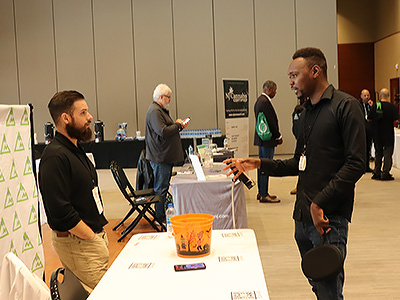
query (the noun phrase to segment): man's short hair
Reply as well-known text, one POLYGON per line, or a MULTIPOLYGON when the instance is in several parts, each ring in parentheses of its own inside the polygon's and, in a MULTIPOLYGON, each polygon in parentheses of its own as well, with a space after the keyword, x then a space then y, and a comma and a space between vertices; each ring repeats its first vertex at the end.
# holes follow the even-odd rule
POLYGON ((326 78, 327 76, 327 64, 326 59, 324 54, 321 50, 317 48, 307 47, 308 48, 303 48, 299 49, 293 54, 292 58, 293 60, 300 57, 304 58, 306 62, 308 67, 311 68, 315 65, 318 65, 322 70, 326 78))
POLYGON ((167 95, 168 93, 172 93, 172 90, 165 84, 158 84, 153 93, 153 99, 154 101, 158 101, 161 95, 167 95))
POLYGON ((264 82, 263 86, 263 90, 272 89, 276 87, 277 86, 276 83, 270 80, 268 80, 264 82))
POLYGON ((390 94, 388 89, 384 88, 380 90, 380 95, 382 99, 388 99, 390 94))
POLYGON ((59 121, 62 114, 65 113, 72 114, 72 108, 75 102, 79 100, 85 100, 84 96, 79 92, 72 90, 68 90, 70 91, 65 91, 57 92, 51 99, 48 105, 48 109, 55 124, 57 125, 59 121))

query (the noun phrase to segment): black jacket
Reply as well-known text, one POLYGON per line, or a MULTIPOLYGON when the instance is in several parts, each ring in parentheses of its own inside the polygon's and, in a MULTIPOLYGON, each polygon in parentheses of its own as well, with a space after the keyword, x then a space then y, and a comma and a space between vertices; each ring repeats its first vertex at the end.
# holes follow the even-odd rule
POLYGON ((258 98, 255 104, 254 109, 256 121, 257 122, 259 112, 263 112, 267 120, 270 130, 272 134, 271 140, 267 141, 262 141, 255 130, 254 138, 254 145, 259 146, 266 146, 273 147, 277 146, 277 141, 275 140, 281 136, 279 130, 278 119, 275 111, 270 101, 265 94, 261 94, 258 98))

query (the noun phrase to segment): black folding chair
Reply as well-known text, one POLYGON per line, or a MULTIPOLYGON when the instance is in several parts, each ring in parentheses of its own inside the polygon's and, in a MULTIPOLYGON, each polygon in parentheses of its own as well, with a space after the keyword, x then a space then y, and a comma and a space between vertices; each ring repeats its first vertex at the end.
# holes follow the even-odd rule
POLYGON ((136 211, 138 214, 134 220, 122 231, 121 236, 118 240, 119 242, 132 231, 142 218, 146 219, 151 226, 156 230, 160 232, 162 231, 166 231, 165 225, 156 217, 155 210, 150 206, 161 201, 161 196, 154 193, 154 189, 148 189, 135 191, 122 168, 118 164, 116 161, 112 161, 110 167, 113 176, 119 188, 124 196, 131 206, 131 208, 124 218, 112 229, 115 230, 119 227, 136 211))
POLYGON ((59 268, 52 272, 50 282, 51 300, 85 300, 90 295, 83 286, 79 280, 70 270, 63 268, 59 268), (63 280, 59 282, 59 274, 63 274, 63 280))

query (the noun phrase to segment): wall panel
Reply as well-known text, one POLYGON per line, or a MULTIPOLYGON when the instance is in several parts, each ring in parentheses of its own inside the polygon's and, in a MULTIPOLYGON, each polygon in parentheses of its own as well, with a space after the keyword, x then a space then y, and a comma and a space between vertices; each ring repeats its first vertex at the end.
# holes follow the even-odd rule
POLYGON ((54 0, 55 33, 56 55, 58 82, 58 90, 76 90, 82 93, 85 97, 89 107, 89 111, 96 120, 97 117, 95 78, 95 72, 93 38, 92 13, 91 0, 71 0, 67 1, 61 0, 54 0))
POLYGON ((328 65, 328 81, 336 87, 338 87, 337 46, 337 29, 336 22, 337 18, 336 13, 336 0, 332 1, 308 0, 296 0, 297 42, 297 48, 310 47, 316 47, 321 49, 324 53, 326 57, 328 65))
POLYGON ((214 51, 212 9, 213 9, 211 0, 200 1, 196 0, 174 0, 173 5, 175 48, 176 80, 176 96, 178 117, 183 119, 187 116, 191 116, 191 121, 188 129, 209 128, 217 127, 215 80, 214 51))
POLYGON ((148 107, 152 101, 152 95, 155 87, 160 83, 165 83, 173 90, 170 108, 172 118, 176 118, 176 98, 174 92, 176 90, 175 81, 174 65, 171 2, 163 0, 149 0, 145 1, 139 0, 133 0, 134 39, 136 72, 136 80, 138 111, 138 127, 144 134, 145 128, 145 120, 148 107))
POLYGON ((137 125, 136 114, 136 107, 134 83, 134 76, 132 24, 131 4, 130 0, 111 1, 105 0, 94 0, 94 31, 96 62, 98 110, 98 118, 104 122, 105 126, 105 139, 114 139, 119 122, 128 122, 128 135, 134 137, 137 125))
POLYGON ((18 51, 18 58, 20 85, 21 104, 33 103, 34 109, 34 127, 37 134, 38 141, 44 141, 44 123, 52 120, 47 108, 47 104, 56 91, 56 78, 53 31, 52 4, 51 0, 39 0, 35 1, 25 0, 16 1, 16 27, 18 51))
POLYGON ((0 2, 0 67, 0 104, 19 104, 18 86, 17 69, 16 51, 15 34, 14 21, 13 0, 5 0, 0 2))
MULTIPOLYGON (((262 0, 255 0, 255 17, 256 39, 257 71, 257 94, 253 101, 254 104, 256 99, 262 92, 262 85, 267 80, 273 80, 277 85, 277 94, 272 101, 274 107, 278 116, 280 131, 283 136, 284 143, 276 148, 275 153, 294 153, 295 139, 291 132, 292 124, 291 116, 294 108, 297 103, 296 97, 290 89, 288 82, 287 70, 291 60, 292 55, 295 50, 295 34, 294 1, 271 0, 267 2, 262 0)), ((255 119, 252 106, 252 126, 250 126, 251 144, 252 145, 254 135, 255 119)))
MULTIPOLYGON (((249 120, 254 119, 252 111, 257 94, 256 81, 254 29, 253 0, 248 0, 244 1, 238 0, 218 0, 214 2, 215 28, 215 38, 217 94, 218 120, 218 126, 225 132, 225 122, 223 84, 222 80, 225 78, 230 79, 249 79, 249 107, 250 111, 249 120)), ((250 122, 249 133, 253 131, 254 126, 250 122)), ((251 139, 250 133, 248 138, 251 139)))

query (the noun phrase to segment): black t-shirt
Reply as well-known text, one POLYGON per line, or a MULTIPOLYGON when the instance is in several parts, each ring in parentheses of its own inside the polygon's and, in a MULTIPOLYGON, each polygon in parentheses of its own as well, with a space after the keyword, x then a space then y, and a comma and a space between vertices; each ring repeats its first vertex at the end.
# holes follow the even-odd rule
POLYGON ((56 131, 55 138, 45 149, 41 158, 39 169, 39 184, 49 225, 53 230, 66 231, 76 226, 81 219, 85 223, 96 233, 101 231, 104 225, 108 223, 103 212, 100 214, 93 195, 93 189, 98 186, 98 179, 96 171, 93 165, 90 161, 81 147, 76 147, 68 138, 56 131))
POLYGON ((384 146, 394 146, 394 129, 393 122, 397 120, 399 116, 396 106, 390 102, 382 101, 381 106, 382 113, 377 112, 377 104, 375 103, 372 107, 370 112, 368 118, 372 120, 374 143, 384 146))

